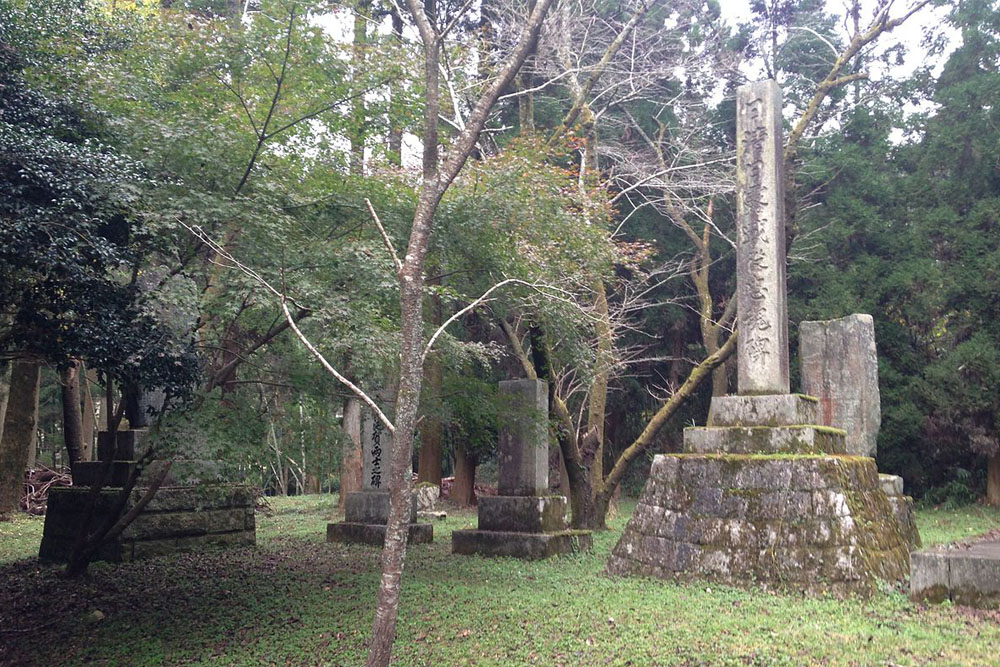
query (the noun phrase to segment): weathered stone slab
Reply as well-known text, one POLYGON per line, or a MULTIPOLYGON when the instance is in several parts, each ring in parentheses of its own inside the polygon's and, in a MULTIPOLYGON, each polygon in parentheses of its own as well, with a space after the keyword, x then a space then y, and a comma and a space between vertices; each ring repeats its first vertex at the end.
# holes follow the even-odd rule
POLYGON ((535 533, 469 530, 457 530, 452 533, 452 554, 477 555, 496 557, 513 557, 530 560, 542 559, 565 553, 576 553, 592 549, 592 534, 588 531, 578 531, 570 530, 553 533, 535 533))
POLYGON ((203 535, 151 540, 136 541, 125 545, 126 549, 132 550, 128 560, 141 559, 186 552, 200 552, 205 550, 255 545, 255 533, 252 529, 222 533, 212 533, 203 535))
POLYGON ((866 314, 857 314, 842 318, 826 321, 805 321, 800 324, 800 352, 802 391, 819 398, 821 423, 845 429, 847 433, 847 449, 850 454, 875 457, 877 449, 877 440, 881 417, 878 378, 878 367, 873 318, 866 314))
MULTIPOLYGON (((358 493, 348 494, 345 498, 345 520, 349 522, 379 524, 387 524, 389 509, 389 492, 363 491, 358 493)), ((411 497, 411 508, 410 521, 415 523, 417 514, 416 494, 411 497)))
POLYGON ((508 411, 501 419, 499 438, 499 467, 498 494, 504 496, 535 496, 548 494, 548 442, 547 431, 548 409, 548 391, 546 381, 522 379, 499 382, 499 390, 508 411))
MULTIPOLYGON (((339 523, 329 523, 327 529, 327 543, 334 542, 364 544, 375 546, 384 546, 386 524, 373 524, 350 522, 341 522, 339 523)), ((415 544, 431 543, 433 539, 433 525, 424 523, 410 523, 407 527, 408 544, 415 544)))
POLYGON ((440 487, 429 483, 421 483, 416 486, 413 492, 416 499, 417 512, 426 512, 433 511, 440 496, 440 487))
POLYGON ((827 427, 802 425, 798 426, 724 427, 689 427, 684 430, 684 451, 691 453, 770 454, 845 454, 844 431, 827 427))
POLYGON ((787 313, 781 93, 776 81, 768 80, 737 88, 737 265, 738 383, 739 394, 787 394, 789 390, 787 313))
POLYGON ((911 598, 918 601, 940 602, 948 599, 958 604, 986 609, 1000 609, 1000 541, 979 542, 960 548, 937 548, 914 552, 911 556, 911 598))
POLYGON ((738 426, 742 427, 765 426, 819 425, 818 400, 813 397, 800 394, 777 394, 773 395, 721 396, 712 398, 709 426, 721 427, 738 426))
POLYGON ((142 452, 148 433, 148 429, 132 429, 113 432, 102 431, 97 433, 98 446, 97 455, 98 461, 111 460, 136 460, 136 452, 142 452))
POLYGON ((486 531, 527 532, 533 533, 562 531, 567 529, 566 514, 567 502, 564 496, 483 496, 479 498, 478 517, 478 529, 486 531))

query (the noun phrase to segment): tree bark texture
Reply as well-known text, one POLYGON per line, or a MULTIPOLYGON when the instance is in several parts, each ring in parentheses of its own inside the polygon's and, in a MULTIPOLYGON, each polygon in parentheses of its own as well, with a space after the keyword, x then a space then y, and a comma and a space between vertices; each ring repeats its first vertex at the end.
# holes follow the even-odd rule
POLYGON ((475 478, 476 466, 474 461, 468 452, 464 443, 457 443, 455 449, 455 464, 454 481, 451 489, 450 500, 455 503, 462 506, 476 505, 475 488, 475 478))
POLYGON ((17 511, 24 488, 24 475, 30 450, 35 444, 38 415, 38 401, 41 365, 34 361, 16 361, 11 364, 10 393, 4 422, 3 437, 0 446, 0 514, 17 511))
POLYGON ((96 370, 86 368, 81 377, 81 389, 83 397, 83 449, 81 455, 81 461, 91 461, 93 457, 94 442, 97 416, 95 410, 95 404, 91 390, 92 384, 96 384, 97 380, 96 370))
MULTIPOLYGON (((0 361, 0 444, 3 440, 4 425, 11 385, 11 373, 12 365, 10 362, 0 361)), ((3 451, 1 447, 0 451, 3 451)))
MULTIPOLYGON (((365 104, 363 95, 358 95, 351 103, 350 158, 349 166, 351 175, 362 175, 364 167, 366 112, 365 104)), ((371 13, 371 4, 369 0, 358 0, 354 15, 353 48, 353 67, 357 79, 361 79, 366 68, 367 52, 367 30, 368 18, 371 13)))
POLYGON ((60 372, 61 396, 64 432, 64 440, 70 466, 83 459, 84 441, 83 416, 81 410, 81 363, 76 360, 71 360, 70 364, 60 372))
POLYGON ((987 503, 992 506, 996 507, 1000 507, 1000 452, 997 452, 988 458, 987 493, 987 503))
MULTIPOLYGON (((425 407, 420 430, 420 448, 418 464, 418 481, 431 483, 441 487, 443 427, 440 412, 440 407, 443 379, 443 366, 439 352, 434 351, 427 356, 424 366, 424 397, 429 400, 423 401, 425 407)), ((433 295, 428 300, 428 315, 433 326, 438 327, 442 324, 442 307, 439 295, 433 295)), ((430 284, 440 284, 440 279, 437 279, 430 284)))
POLYGON ((343 452, 340 475, 340 497, 337 505, 343 510, 347 494, 360 492, 362 487, 362 454, 361 431, 361 401, 352 395, 345 400, 342 426, 346 435, 343 452))

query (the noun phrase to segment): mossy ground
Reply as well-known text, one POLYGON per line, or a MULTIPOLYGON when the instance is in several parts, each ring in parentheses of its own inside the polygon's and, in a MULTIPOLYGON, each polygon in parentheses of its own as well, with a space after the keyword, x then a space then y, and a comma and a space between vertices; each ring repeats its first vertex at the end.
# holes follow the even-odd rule
MULTIPOLYGON (((450 531, 475 526, 475 512, 450 512, 449 519, 435 524, 435 543, 413 547, 408 554, 395 665, 440 665, 895 664, 992 664, 1000 641, 1000 618, 947 605, 914 605, 899 592, 885 591, 868 601, 802 597, 694 583, 681 584, 644 579, 614 579, 602 574, 605 561, 635 504, 627 504, 606 532, 596 534, 594 552, 535 562, 450 555, 450 531)), ((259 516, 258 548, 161 558, 120 565, 96 564, 87 578, 74 583, 60 580, 57 568, 41 567, 31 560, 40 539, 42 520, 30 518, 0 524, 0 655, 0 664, 204 664, 362 665, 378 579, 378 549, 324 543, 325 527, 334 506, 330 495, 272 501, 274 516, 259 516), (96 608, 107 617, 90 625, 84 619, 96 608)), ((918 521, 927 544, 962 539, 1000 525, 1000 512, 977 509, 919 511, 918 521)))

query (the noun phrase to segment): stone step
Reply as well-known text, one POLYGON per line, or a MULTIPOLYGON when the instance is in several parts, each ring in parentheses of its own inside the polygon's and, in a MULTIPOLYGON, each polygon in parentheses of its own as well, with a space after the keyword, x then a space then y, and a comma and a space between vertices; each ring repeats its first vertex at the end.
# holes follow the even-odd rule
POLYGON ((845 454, 845 431, 829 427, 814 425, 797 425, 793 426, 715 427, 691 427, 684 429, 684 452, 689 453, 760 454, 845 454))
POLYGON ((774 394, 770 395, 740 395, 713 397, 711 401, 710 421, 708 426, 722 427, 733 426, 749 427, 758 426, 779 426, 821 424, 817 399, 803 394, 774 394))
POLYGON ((1000 541, 988 541, 973 544, 960 549, 935 548, 911 553, 911 598, 916 601, 942 602, 949 599, 956 604, 987 609, 1000 609, 1000 541))
POLYGON ((566 512, 567 502, 564 496, 480 496, 478 504, 478 529, 485 531, 506 531, 534 533, 563 531, 567 529, 566 512))
POLYGON ((507 531, 457 530, 452 533, 452 553, 467 555, 498 556, 512 557, 530 560, 544 559, 558 554, 573 553, 590 550, 592 546, 592 536, 590 531, 570 530, 551 533, 528 533, 507 531))

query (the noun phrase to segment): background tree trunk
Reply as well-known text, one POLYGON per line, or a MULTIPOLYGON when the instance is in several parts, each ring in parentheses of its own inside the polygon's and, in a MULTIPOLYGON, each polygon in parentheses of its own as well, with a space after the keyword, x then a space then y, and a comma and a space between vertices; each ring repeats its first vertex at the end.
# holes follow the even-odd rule
POLYGON ((82 460, 84 447, 83 422, 81 407, 80 364, 77 360, 72 360, 69 366, 60 373, 61 385, 61 394, 63 414, 64 440, 68 456, 69 465, 82 460))
POLYGON ((39 362, 31 361, 17 361, 12 363, 10 383, 10 390, 3 430, 3 437, 0 441, 0 514, 16 511, 23 492, 25 471, 30 449, 35 446, 35 442, 38 414, 38 398, 41 366, 39 362))
POLYGON ((94 443, 96 424, 95 404, 90 386, 97 383, 96 369, 85 369, 81 376, 81 392, 83 396, 83 448, 81 454, 81 460, 90 462, 93 458, 94 443))
POLYGON ((458 443, 455 448, 455 466, 454 481, 451 489, 450 500, 455 503, 463 506, 474 505, 476 501, 474 486, 476 465, 463 443, 458 443))
POLYGON ((8 362, 0 362, 0 442, 3 442, 3 435, 5 418, 10 390, 12 364, 8 362))
POLYGON ((340 475, 340 494, 338 505, 342 510, 345 505, 346 494, 360 492, 362 487, 361 403, 354 395, 345 400, 342 427, 347 437, 344 444, 340 475))
MULTIPOLYGON (((440 414, 443 377, 443 366, 439 352, 432 352, 426 359, 424 366, 424 394, 421 404, 425 407, 420 429, 420 449, 418 463, 418 482, 430 482, 440 487, 442 475, 442 453, 443 427, 440 414)), ((435 294, 429 298, 428 318, 435 329, 442 324, 442 307, 440 297, 435 294)), ((440 285, 440 278, 433 280, 428 280, 428 284, 440 285)))
POLYGON ((987 503, 995 507, 1000 507, 1000 451, 988 458, 987 493, 987 503))

